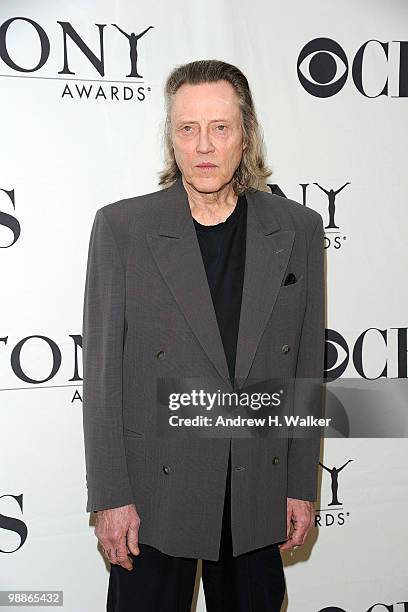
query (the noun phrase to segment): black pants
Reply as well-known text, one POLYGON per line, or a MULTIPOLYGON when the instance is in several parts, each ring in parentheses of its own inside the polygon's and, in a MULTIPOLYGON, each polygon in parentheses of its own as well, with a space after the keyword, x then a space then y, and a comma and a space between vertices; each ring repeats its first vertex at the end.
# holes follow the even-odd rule
MULTIPOLYGON (((220 549, 219 561, 202 560, 202 578, 207 612, 280 612, 285 592, 285 582, 280 550, 277 544, 257 549, 233 558, 230 519, 230 491, 231 455, 229 460, 220 549)), ((190 612, 196 576, 197 559, 170 556, 146 544, 139 543, 140 554, 133 557, 133 569, 129 571, 117 565, 111 565, 107 601, 107 612, 190 612)))

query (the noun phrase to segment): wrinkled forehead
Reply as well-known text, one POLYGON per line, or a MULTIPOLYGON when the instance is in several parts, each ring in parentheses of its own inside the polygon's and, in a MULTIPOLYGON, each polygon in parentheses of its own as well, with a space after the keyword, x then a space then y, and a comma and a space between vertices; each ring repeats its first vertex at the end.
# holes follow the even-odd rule
POLYGON ((225 81, 219 81, 214 83, 190 84, 183 84, 173 96, 172 101, 170 114, 171 114, 172 123, 178 122, 189 121, 211 120, 216 121, 220 120, 229 121, 239 121, 241 116, 239 103, 239 99, 232 85, 225 81))

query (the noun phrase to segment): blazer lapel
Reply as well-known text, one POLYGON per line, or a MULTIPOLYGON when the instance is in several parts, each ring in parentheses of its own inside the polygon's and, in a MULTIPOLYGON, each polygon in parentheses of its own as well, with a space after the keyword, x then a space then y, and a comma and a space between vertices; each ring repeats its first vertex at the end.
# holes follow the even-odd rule
MULTIPOLYGON (((273 203, 260 190, 250 189, 245 192, 247 200, 247 231, 245 269, 236 358, 235 377, 239 386, 243 386, 247 378, 264 329, 273 309, 288 262, 292 250, 295 234, 294 230, 280 230, 280 225, 273 211, 273 203)), ((273 378, 273 371, 269 374, 273 378)))
MULTIPOLYGON (((227 362, 192 216, 185 187, 180 176, 171 187, 163 191, 164 199, 161 222, 157 234, 147 234, 149 247, 162 275, 197 339, 220 375, 231 389, 227 362)), ((291 230, 278 232, 280 227, 270 204, 259 191, 252 189, 246 191, 247 203, 247 230, 245 272, 237 346, 235 376, 241 386, 245 383, 264 328, 274 305, 291 251, 295 232, 291 230)))

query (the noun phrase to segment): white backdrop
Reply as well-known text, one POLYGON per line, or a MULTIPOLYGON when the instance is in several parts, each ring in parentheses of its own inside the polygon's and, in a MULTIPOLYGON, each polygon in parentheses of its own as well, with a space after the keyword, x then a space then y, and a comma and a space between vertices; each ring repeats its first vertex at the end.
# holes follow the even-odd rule
MULTIPOLYGON (((183 0, 134 3, 129 0, 80 2, 3 0, 0 6, 0 101, 1 123, 0 236, 1 293, 0 342, 0 589, 64 590, 64 608, 70 612, 95 612, 104 610, 108 577, 87 512, 81 405, 82 364, 80 343, 86 258, 91 225, 96 209, 115 200, 156 190, 162 160, 163 84, 173 66, 197 59, 216 58, 238 65, 249 79, 267 145, 271 188, 320 212, 329 226, 329 190, 344 189, 335 196, 335 227, 326 227, 328 366, 337 377, 406 378, 407 301, 405 240, 408 223, 406 157, 408 82, 408 4, 403 0, 345 0, 341 3, 264 0, 240 1, 209 0, 204 4, 183 0), (128 40, 113 24, 136 35, 153 26, 138 42, 137 77, 132 75, 128 40), (103 37, 104 71, 100 61, 100 32, 103 37), (84 43, 95 55, 93 64, 84 53, 84 43), (368 330, 361 348, 357 339, 368 330), (67 34, 64 63, 64 30, 67 34)), ((338 504, 332 504, 330 474, 322 469, 315 528, 305 546, 284 555, 288 597, 283 609, 292 612, 408 612, 406 439, 326 439, 320 462, 330 469, 348 463, 339 476, 338 504)), ((197 611, 205 611, 202 587, 197 579, 197 611)))

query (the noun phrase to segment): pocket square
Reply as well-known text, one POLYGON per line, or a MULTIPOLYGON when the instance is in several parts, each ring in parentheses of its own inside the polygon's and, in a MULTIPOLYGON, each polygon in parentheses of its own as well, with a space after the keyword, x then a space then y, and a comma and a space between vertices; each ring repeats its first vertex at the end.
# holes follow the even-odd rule
POLYGON ((284 286, 292 284, 298 281, 296 277, 293 273, 289 273, 284 280, 283 285, 284 286))

